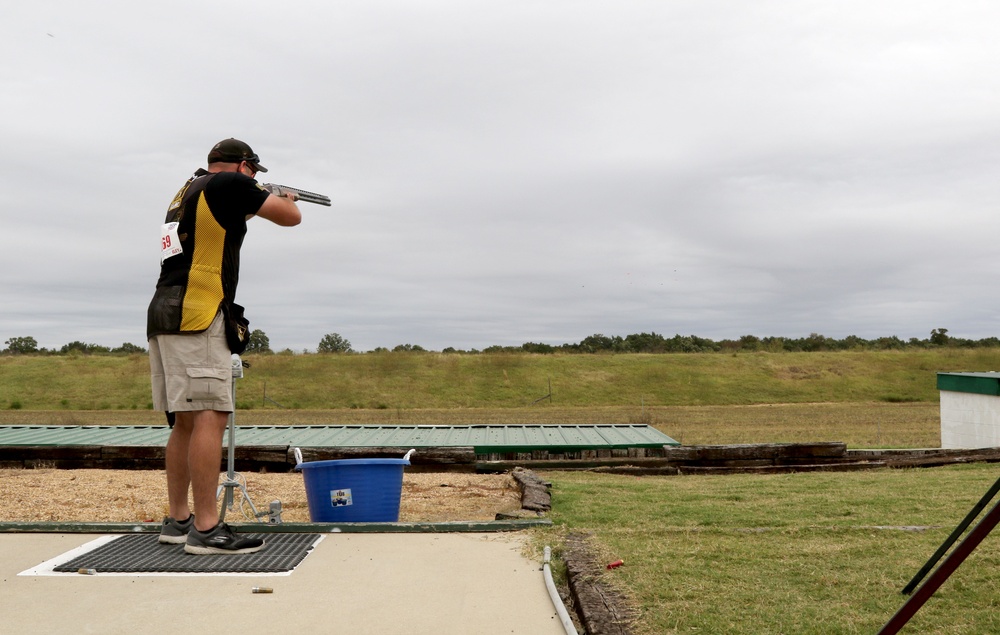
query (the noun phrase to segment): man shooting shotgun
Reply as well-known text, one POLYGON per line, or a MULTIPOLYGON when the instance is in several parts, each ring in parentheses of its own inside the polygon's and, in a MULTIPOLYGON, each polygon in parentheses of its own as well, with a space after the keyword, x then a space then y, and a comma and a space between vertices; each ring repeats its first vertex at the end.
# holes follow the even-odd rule
POLYGON ((266 183, 261 186, 274 195, 285 198, 287 193, 291 193, 294 199, 299 201, 312 203, 327 206, 331 206, 331 199, 327 196, 302 190, 284 185, 266 183))
POLYGON ((184 551, 193 554, 251 554, 264 548, 263 539, 236 533, 221 519, 216 505, 219 480, 220 452, 230 413, 234 411, 232 387, 232 353, 242 353, 248 342, 248 323, 235 299, 239 279, 240 251, 251 218, 258 217, 289 228, 302 222, 293 190, 277 196, 261 187, 254 177, 267 171, 249 145, 232 137, 216 144, 207 156, 207 169, 198 169, 173 198, 160 231, 160 275, 146 315, 153 407, 168 413, 168 422, 172 429, 165 448, 165 460, 169 515, 164 519, 158 542, 184 545, 184 551))

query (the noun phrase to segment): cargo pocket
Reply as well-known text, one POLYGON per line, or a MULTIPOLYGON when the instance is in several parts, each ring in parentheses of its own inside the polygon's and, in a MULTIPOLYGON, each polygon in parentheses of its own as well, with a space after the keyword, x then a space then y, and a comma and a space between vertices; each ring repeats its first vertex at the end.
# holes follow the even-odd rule
POLYGON ((207 367, 187 368, 188 382, 188 394, 186 398, 188 402, 219 401, 224 401, 228 399, 228 389, 227 380, 231 373, 231 369, 222 369, 207 367))

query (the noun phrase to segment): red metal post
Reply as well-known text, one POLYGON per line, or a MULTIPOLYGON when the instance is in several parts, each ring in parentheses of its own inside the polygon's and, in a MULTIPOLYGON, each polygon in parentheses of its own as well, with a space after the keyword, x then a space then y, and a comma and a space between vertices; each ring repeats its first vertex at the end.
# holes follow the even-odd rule
POLYGON ((922 606, 975 549, 1000 521, 1000 503, 991 509, 968 535, 913 594, 877 634, 880 635, 894 635, 905 625, 922 606))
POLYGON ((954 543, 958 540, 968 527, 979 515, 1000 491, 1000 478, 994 484, 974 507, 921 569, 902 590, 903 595, 909 595, 923 579, 926 575, 948 551, 954 543))

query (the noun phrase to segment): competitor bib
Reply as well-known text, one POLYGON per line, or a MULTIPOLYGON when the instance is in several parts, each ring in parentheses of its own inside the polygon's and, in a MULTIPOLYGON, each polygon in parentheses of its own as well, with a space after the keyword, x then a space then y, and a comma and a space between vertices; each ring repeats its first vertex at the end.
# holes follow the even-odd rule
POLYGON ((177 232, 179 222, 172 222, 161 225, 161 265, 169 258, 183 253, 182 245, 177 232))

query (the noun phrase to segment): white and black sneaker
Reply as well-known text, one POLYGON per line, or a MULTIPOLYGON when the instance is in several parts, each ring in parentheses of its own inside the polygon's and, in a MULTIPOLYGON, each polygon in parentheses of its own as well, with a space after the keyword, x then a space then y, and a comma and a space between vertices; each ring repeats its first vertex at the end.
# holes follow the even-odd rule
POLYGON ((179 521, 169 516, 164 518, 161 527, 161 531, 159 535, 158 542, 162 544, 185 544, 189 531, 193 529, 194 517, 192 513, 186 521, 179 521))
POLYGON ((198 555, 229 554, 245 554, 257 552, 264 547, 264 540, 255 538, 237 536, 226 523, 221 522, 207 532, 202 532, 192 527, 188 533, 184 549, 186 553, 198 555))

